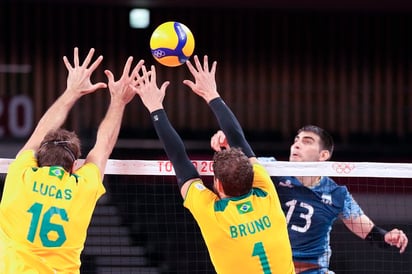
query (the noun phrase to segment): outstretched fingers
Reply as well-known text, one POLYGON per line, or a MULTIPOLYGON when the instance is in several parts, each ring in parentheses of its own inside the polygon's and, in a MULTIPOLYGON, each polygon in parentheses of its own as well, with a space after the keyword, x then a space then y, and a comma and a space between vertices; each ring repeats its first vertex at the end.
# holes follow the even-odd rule
MULTIPOLYGON (((199 71, 203 70, 202 67, 202 66, 199 59, 197 55, 195 55, 194 58, 194 60, 197 71, 199 71)), ((206 58, 206 57, 207 56, 203 57, 206 58)))
POLYGON ((63 56, 63 60, 66 67, 69 72, 73 70, 74 68, 79 66, 79 62, 78 49, 76 46, 73 51, 73 63, 74 61, 73 67, 70 62, 67 56, 63 56))
POLYGON ((139 78, 139 71, 141 70, 144 63, 144 61, 142 58, 136 65, 133 70, 131 74, 131 75, 135 80, 135 78, 139 78))
POLYGON ((63 61, 65 65, 65 66, 69 72, 73 70, 73 68, 70 63, 67 57, 68 56, 63 56, 63 61))
POLYGON ((109 83, 114 82, 114 77, 113 73, 109 70, 105 70, 104 72, 107 78, 109 83))
MULTIPOLYGON (((197 71, 194 67, 192 63, 189 61, 188 62, 187 60, 186 65, 193 76, 194 75, 198 72, 197 71)), ((198 58, 196 57, 198 56, 194 56, 194 59, 198 58)))
POLYGON ((204 59, 203 62, 203 70, 205 71, 209 71, 208 58, 208 57, 206 54, 203 59, 204 59))
POLYGON ((131 65, 133 61, 133 57, 131 56, 129 56, 127 60, 123 69, 123 73, 121 77, 121 79, 123 79, 127 77, 129 77, 129 76, 131 65))
POLYGON ((74 67, 78 67, 79 65, 79 58, 78 51, 78 47, 75 47, 74 50, 74 67))
POLYGON ((101 54, 92 64, 89 68, 90 73, 91 73, 99 66, 103 59, 103 57, 101 54))
POLYGON ((136 85, 133 86, 134 89, 136 93, 141 97, 146 90, 148 88, 146 87, 149 83, 149 79, 151 72, 150 70, 148 73, 146 66, 144 65, 141 67, 142 75, 137 78, 136 79, 136 85))
POLYGON ((67 90, 77 94, 77 96, 82 96, 86 94, 94 92, 99 89, 107 87, 107 84, 102 82, 92 83, 90 78, 92 74, 102 61, 103 56, 99 56, 91 65, 89 69, 88 67, 93 57, 95 51, 93 48, 89 50, 88 54, 81 66, 79 64, 79 50, 76 46, 74 49, 73 63, 73 67, 66 56, 64 56, 63 59, 65 65, 68 71, 67 82, 67 90))
POLYGON ((215 75, 217 65, 217 61, 215 61, 212 63, 212 67, 210 71, 211 74, 215 75))
POLYGON ((158 86, 156 82, 156 73, 155 68, 152 64, 150 70, 147 70, 146 66, 142 66, 142 76, 138 79, 138 83, 137 87, 133 87, 134 91, 139 95, 143 103, 147 109, 151 112, 163 108, 163 101, 167 87, 169 84, 168 80, 162 84, 160 88, 158 86))
POLYGON ((156 83, 156 73, 155 66, 153 65, 151 65, 150 76, 150 78, 151 82, 156 83))
MULTIPOLYGON (((86 69, 89 65, 92 58, 94 54, 95 50, 94 48, 91 48, 88 53, 86 57, 81 66, 84 67, 86 67, 86 69)), ((97 61, 96 59, 95 63, 97 61)))

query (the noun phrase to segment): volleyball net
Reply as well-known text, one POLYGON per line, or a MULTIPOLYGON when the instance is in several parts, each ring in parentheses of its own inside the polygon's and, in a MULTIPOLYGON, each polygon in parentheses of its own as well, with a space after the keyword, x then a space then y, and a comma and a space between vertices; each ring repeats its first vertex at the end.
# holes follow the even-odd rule
MULTIPOLYGON (((183 201, 177 186, 173 167, 168 160, 120 160, 110 159, 105 172, 105 184, 107 192, 99 201, 93 216, 82 257, 82 273, 149 273, 158 274, 215 273, 199 229, 191 214, 183 206, 183 201)), ((339 185, 346 185, 366 214, 378 225, 386 229, 400 228, 412 239, 412 164, 404 163, 350 162, 288 162, 284 161, 268 162, 262 162, 271 176, 331 176, 339 185)), ((410 245, 403 255, 395 248, 383 249, 373 246, 354 235, 338 220, 333 227, 331 235, 331 269, 338 273, 412 273, 412 254, 410 245)), ((212 160, 195 160, 193 162, 207 186, 211 187, 213 176, 212 160)), ((0 173, 4 176, 12 159, 0 159, 0 173)))

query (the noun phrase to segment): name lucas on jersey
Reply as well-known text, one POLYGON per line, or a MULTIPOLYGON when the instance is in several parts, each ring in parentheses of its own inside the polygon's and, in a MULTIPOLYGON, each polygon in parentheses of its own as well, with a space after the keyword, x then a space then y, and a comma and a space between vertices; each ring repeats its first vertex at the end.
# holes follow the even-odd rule
POLYGON ((37 184, 36 180, 33 184, 32 191, 39 194, 44 196, 53 197, 56 199, 61 199, 70 200, 72 197, 72 190, 70 189, 60 189, 55 185, 49 185, 42 183, 37 184))
POLYGON ((237 225, 231 225, 229 228, 231 237, 233 238, 242 237, 254 234, 262 231, 266 229, 271 227, 271 222, 269 217, 265 215, 259 219, 253 220, 250 222, 237 225))

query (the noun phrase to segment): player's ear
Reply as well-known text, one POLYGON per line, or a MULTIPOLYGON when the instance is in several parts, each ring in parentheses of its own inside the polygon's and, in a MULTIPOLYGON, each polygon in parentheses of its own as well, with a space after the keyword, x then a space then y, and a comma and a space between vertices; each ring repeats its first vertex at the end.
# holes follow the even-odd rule
POLYGON ((221 198, 223 196, 220 194, 225 194, 224 191, 222 183, 219 179, 215 178, 214 181, 215 179, 215 188, 218 193, 221 198))
POLYGON ((320 156, 319 161, 327 161, 330 157, 330 152, 327 150, 323 150, 320 152, 320 156))
POLYGON ((78 162, 79 161, 75 160, 72 165, 71 172, 72 173, 73 173, 77 170, 78 166, 78 164, 77 166, 78 162))

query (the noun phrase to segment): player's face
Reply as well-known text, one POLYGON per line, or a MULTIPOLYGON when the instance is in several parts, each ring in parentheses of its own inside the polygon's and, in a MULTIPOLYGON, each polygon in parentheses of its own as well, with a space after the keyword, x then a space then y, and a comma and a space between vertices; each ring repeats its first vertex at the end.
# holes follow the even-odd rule
POLYGON ((322 156, 322 151, 320 145, 320 137, 316 134, 311 132, 307 132, 303 131, 295 137, 294 142, 291 146, 290 150, 290 154, 289 161, 299 162, 320 161, 322 156))

